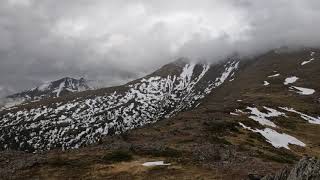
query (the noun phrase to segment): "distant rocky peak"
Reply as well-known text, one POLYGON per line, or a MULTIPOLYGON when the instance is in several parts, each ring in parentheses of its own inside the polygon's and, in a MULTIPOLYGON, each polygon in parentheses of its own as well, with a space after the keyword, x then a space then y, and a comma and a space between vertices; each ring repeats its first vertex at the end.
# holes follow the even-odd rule
POLYGON ((24 102, 28 101, 39 100, 52 97, 59 97, 70 93, 83 91, 93 89, 87 82, 89 81, 83 78, 77 79, 69 77, 65 77, 55 81, 47 82, 37 87, 33 88, 29 90, 14 94, 7 97, 10 101, 14 101, 17 100, 20 102, 24 102))

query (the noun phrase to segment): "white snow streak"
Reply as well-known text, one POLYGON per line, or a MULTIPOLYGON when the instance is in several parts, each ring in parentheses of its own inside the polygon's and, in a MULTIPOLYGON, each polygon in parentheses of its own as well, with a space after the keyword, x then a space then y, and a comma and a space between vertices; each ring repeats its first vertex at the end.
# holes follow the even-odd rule
POLYGON ((276 74, 268 76, 269 78, 281 76, 280 75, 279 73, 276 74))
POLYGON ((303 66, 315 60, 313 59, 315 58, 311 58, 311 59, 307 61, 304 61, 300 64, 303 66))
POLYGON ((155 161, 153 162, 146 162, 141 165, 148 167, 153 166, 168 166, 172 164, 168 163, 164 163, 164 161, 155 161))
POLYGON ((65 82, 63 82, 59 85, 59 89, 57 91, 57 96, 58 98, 62 90, 65 85, 65 82))
POLYGON ((267 110, 270 112, 266 113, 260 112, 257 108, 247 107, 248 110, 250 110, 252 115, 248 117, 251 119, 258 122, 262 125, 265 125, 273 127, 277 127, 273 122, 267 119, 267 118, 272 117, 285 116, 285 114, 274 109, 266 107, 263 108, 267 110))
POLYGON ((264 84, 262 85, 267 86, 271 84, 267 81, 264 81, 264 84))
POLYGON ((320 124, 320 118, 319 116, 316 118, 300 112, 293 109, 294 108, 280 107, 282 109, 286 111, 295 113, 300 115, 301 117, 302 118, 308 121, 309 123, 314 124, 320 124))
POLYGON ((301 95, 311 95, 315 93, 315 90, 313 89, 306 88, 294 86, 291 86, 290 89, 301 95))
POLYGON ((237 116, 239 116, 239 114, 231 112, 230 111, 230 115, 237 116))
POLYGON ((269 143, 271 143, 274 147, 279 148, 283 147, 287 149, 290 149, 288 145, 290 144, 294 144, 300 146, 306 146, 306 144, 299 140, 294 137, 284 133, 279 133, 276 131, 272 129, 268 128, 266 128, 263 130, 256 129, 256 130, 246 126, 244 124, 240 123, 239 123, 243 128, 249 130, 253 132, 259 133, 266 138, 269 143))
POLYGON ((302 66, 307 64, 315 60, 313 57, 314 57, 315 53, 316 52, 312 52, 310 53, 311 59, 307 61, 303 61, 301 64, 302 66))

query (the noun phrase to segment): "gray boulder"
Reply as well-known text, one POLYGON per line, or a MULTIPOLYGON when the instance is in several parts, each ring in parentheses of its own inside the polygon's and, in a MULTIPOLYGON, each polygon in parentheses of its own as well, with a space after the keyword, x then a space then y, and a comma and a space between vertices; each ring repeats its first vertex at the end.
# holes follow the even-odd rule
POLYGON ((266 176, 261 180, 320 180, 320 159, 313 157, 312 158, 308 157, 303 157, 291 170, 287 168, 281 171, 274 175, 270 175, 266 176))

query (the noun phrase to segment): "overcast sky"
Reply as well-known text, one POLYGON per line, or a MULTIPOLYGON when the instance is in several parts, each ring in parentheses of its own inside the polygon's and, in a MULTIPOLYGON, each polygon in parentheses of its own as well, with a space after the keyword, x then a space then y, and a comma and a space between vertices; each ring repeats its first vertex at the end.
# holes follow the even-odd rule
POLYGON ((107 85, 120 84, 128 80, 151 72, 160 66, 182 56, 194 59, 205 59, 214 62, 236 51, 245 54, 258 53, 283 46, 320 46, 320 0, 171 0, 25 0, 1 0, 0 5, 0 96, 36 86, 46 81, 53 80, 67 76, 104 80, 107 85))

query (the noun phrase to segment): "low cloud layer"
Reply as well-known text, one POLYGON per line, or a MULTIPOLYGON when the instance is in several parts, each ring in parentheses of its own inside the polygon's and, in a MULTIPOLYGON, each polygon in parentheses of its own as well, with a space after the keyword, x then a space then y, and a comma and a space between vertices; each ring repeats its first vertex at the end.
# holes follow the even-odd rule
POLYGON ((309 46, 318 47, 320 43, 320 37, 318 31, 320 27, 320 1, 316 0, 214 0, 200 0, 196 1, 186 0, 72 0, 65 1, 44 0, 2 0, 0 9, 0 96, 32 87, 40 84, 45 81, 58 79, 65 76, 80 77, 103 80, 109 85, 120 84, 131 78, 141 76, 154 70, 160 66, 182 56, 197 60, 204 59, 215 62, 222 58, 235 52, 245 55, 260 53, 272 49, 284 46, 309 46))

